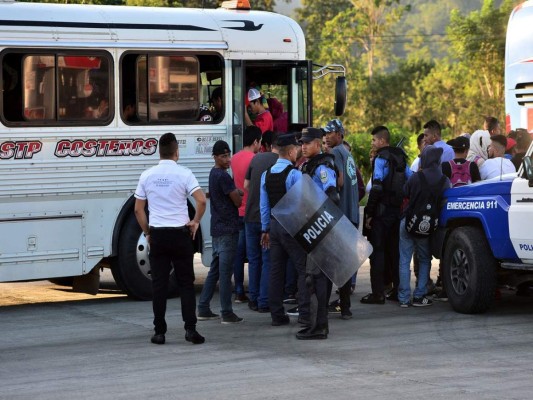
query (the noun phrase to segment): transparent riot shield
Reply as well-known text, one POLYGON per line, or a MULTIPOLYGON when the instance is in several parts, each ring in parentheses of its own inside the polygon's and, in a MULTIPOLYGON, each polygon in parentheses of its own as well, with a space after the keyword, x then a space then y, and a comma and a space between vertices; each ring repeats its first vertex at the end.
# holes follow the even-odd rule
POLYGON ((272 210, 272 214, 288 233, 295 238, 308 255, 308 262, 314 263, 338 287, 345 284, 369 256, 372 251, 372 247, 351 222, 317 185, 312 180, 308 175, 304 175, 302 179, 293 186, 276 205, 272 210))

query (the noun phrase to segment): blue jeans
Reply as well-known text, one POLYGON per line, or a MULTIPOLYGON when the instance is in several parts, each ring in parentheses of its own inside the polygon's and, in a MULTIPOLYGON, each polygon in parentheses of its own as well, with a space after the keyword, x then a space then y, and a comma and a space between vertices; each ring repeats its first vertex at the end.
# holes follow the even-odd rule
POLYGON ((239 230, 238 243, 234 261, 234 272, 233 270, 234 277, 235 289, 235 293, 239 295, 245 295, 244 284, 244 263, 246 256, 246 243, 244 221, 244 217, 239 217, 239 230))
POLYGON ((199 313, 204 313, 210 311, 210 302, 215 292, 217 281, 219 281, 220 303, 222 316, 226 316, 232 313, 232 284, 231 280, 233 272, 233 262, 236 252, 239 233, 219 236, 212 238, 212 262, 199 299, 198 308, 199 313))
POLYGON ((270 267, 270 249, 263 249, 260 243, 261 237, 261 223, 253 222, 245 222, 246 246, 246 250, 248 258, 249 292, 249 296, 250 300, 256 302, 259 308, 266 308, 269 306, 268 301, 268 294, 270 267))
POLYGON ((400 280, 399 284, 398 297, 400 303, 406 303, 410 301, 411 289, 410 285, 411 275, 410 266, 414 248, 416 248, 420 264, 418 278, 418 282, 412 297, 418 298, 423 297, 427 292, 427 284, 429 277, 431 262, 431 255, 429 238, 419 238, 408 233, 405 229, 405 217, 400 221, 399 236, 399 250, 400 254, 399 271, 399 276, 400 280))

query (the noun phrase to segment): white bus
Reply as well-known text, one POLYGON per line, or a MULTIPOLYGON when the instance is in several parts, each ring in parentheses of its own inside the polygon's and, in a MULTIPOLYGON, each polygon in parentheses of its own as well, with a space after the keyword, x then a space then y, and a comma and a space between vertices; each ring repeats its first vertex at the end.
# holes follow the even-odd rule
MULTIPOLYGON (((146 300, 151 297, 150 269, 146 243, 133 213, 133 193, 141 172, 158 161, 158 139, 164 132, 174 132, 179 141, 180 163, 191 168, 205 190, 212 165, 211 148, 218 139, 229 141, 237 151, 241 146, 245 93, 252 85, 281 101, 288 115, 289 130, 297 130, 312 124, 312 79, 331 72, 342 73, 343 69, 323 67, 313 72, 311 62, 305 59, 305 41, 301 28, 290 18, 272 13, 225 8, 213 9, 154 8, 24 3, 0 0, 0 282, 68 277, 95 282, 100 267, 110 267, 119 286, 132 297, 146 300), (223 111, 207 122, 202 118, 213 90, 220 87, 223 93, 223 111)), ((202 221, 196 245, 206 266, 211 256, 208 213, 202 221)), ((339 115, 344 111, 346 86, 343 76, 337 79, 335 112, 339 115)), ((239 0, 233 8, 248 2, 239 0)), ((192 199, 189 210, 194 211, 192 199)))
POLYGON ((533 33, 533 1, 527 1, 514 8, 510 17, 507 29, 505 61, 505 84, 506 130, 508 133, 511 129, 522 128, 527 129, 530 133, 533 132, 533 47, 531 40, 533 33))

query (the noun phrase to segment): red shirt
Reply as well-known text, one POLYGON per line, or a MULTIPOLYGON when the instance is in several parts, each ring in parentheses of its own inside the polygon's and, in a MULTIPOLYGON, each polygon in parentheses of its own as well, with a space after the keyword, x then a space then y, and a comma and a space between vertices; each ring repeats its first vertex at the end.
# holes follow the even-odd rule
POLYGON ((260 128, 262 133, 263 133, 269 130, 272 131, 274 130, 274 126, 273 119, 271 114, 267 109, 266 111, 262 113, 257 115, 254 121, 254 125, 260 128))
POLYGON ((243 217, 245 214, 246 203, 248 195, 248 192, 244 188, 244 183, 246 172, 249 166, 251 161, 255 154, 251 151, 245 150, 241 150, 234 155, 231 160, 231 167, 233 174, 234 181, 237 188, 243 190, 244 194, 241 205, 239 208, 239 216, 243 217))

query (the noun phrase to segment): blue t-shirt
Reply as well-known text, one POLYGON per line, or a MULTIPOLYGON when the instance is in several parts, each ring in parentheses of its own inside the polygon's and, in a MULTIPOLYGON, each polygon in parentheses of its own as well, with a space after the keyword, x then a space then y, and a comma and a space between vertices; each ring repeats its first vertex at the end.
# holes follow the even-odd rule
POLYGON ((239 222, 238 209, 228 195, 236 189, 233 179, 226 170, 214 167, 211 170, 209 177, 209 191, 211 219, 211 236, 215 237, 239 232, 239 222))

